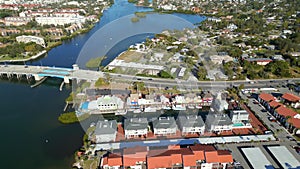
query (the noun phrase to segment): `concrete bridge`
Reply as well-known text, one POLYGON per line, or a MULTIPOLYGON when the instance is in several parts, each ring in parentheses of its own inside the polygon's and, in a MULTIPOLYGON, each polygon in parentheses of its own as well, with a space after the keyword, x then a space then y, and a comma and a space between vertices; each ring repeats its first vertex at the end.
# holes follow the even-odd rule
MULTIPOLYGON (((261 88, 271 86, 276 86, 287 83, 287 81, 292 82, 299 82, 300 78, 269 79, 255 80, 255 83, 253 84, 248 81, 244 80, 228 81, 194 81, 192 82, 188 81, 184 81, 173 79, 152 78, 146 77, 138 77, 138 78, 134 75, 128 75, 120 74, 108 73, 110 77, 118 81, 124 81, 124 80, 128 83, 135 81, 139 81, 144 82, 146 86, 164 89, 163 88, 176 86, 181 88, 181 87, 198 89, 200 87, 204 90, 219 89, 223 89, 230 86, 238 86, 242 84, 246 87, 255 88, 261 88)), ((80 69, 75 63, 72 68, 65 68, 44 66, 10 65, 0 65, 0 76, 6 76, 9 78, 15 76, 18 78, 25 76, 27 78, 34 77, 35 81, 39 81, 46 77, 53 77, 60 78, 64 79, 64 83, 69 83, 71 79, 81 80, 85 80, 90 82, 95 81, 100 77, 105 77, 105 73, 100 71, 86 70, 80 69)))
POLYGON ((104 76, 103 72, 87 70, 83 70, 79 69, 77 65, 73 65, 73 69, 69 68, 52 67, 44 66, 37 66, 17 65, 0 65, 0 76, 6 76, 9 78, 13 76, 17 76, 17 79, 25 75, 27 79, 33 76, 36 81, 40 81, 43 77, 54 77, 64 79, 65 84, 66 83, 70 83, 70 80, 74 79, 91 81, 96 80, 100 77, 104 77, 104 76))

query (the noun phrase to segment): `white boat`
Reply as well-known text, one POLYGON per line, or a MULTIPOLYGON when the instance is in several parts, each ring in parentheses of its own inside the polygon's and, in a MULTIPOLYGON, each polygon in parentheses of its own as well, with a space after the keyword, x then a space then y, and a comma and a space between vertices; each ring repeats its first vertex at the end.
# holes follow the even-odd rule
POLYGON ((144 110, 144 112, 156 112, 158 110, 156 108, 152 107, 146 107, 144 110))
POLYGON ((164 106, 163 109, 166 110, 171 110, 171 107, 167 106, 164 106))
POLYGON ((186 107, 181 105, 178 105, 174 106, 173 104, 172 109, 175 110, 186 110, 186 107))
POLYGON ((132 112, 134 113, 141 113, 141 110, 139 109, 137 109, 132 112))
POLYGON ((194 109, 195 107, 192 105, 188 105, 189 110, 190 109, 194 109))
POLYGON ((200 105, 196 105, 197 110, 198 109, 202 109, 202 106, 200 105))

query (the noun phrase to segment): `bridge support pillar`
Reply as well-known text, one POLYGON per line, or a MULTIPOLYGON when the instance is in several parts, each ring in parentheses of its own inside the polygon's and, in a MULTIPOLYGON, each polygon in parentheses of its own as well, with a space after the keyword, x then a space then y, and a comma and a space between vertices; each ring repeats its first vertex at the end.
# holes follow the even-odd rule
POLYGON ((15 74, 17 75, 17 79, 20 80, 22 76, 21 74, 15 74))
POLYGON ((10 79, 12 78, 10 77, 14 76, 10 73, 7 73, 7 78, 10 79))
POLYGON ((34 78, 36 81, 39 81, 43 78, 41 77, 37 74, 33 74, 34 78))
POLYGON ((70 84, 70 81, 68 77, 64 77, 64 82, 68 84, 69 82, 70 84))

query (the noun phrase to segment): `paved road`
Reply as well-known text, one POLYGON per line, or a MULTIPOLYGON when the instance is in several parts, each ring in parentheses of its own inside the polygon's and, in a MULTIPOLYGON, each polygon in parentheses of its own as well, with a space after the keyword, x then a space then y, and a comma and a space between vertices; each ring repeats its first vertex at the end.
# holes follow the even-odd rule
POLYGON ((171 88, 175 86, 179 89, 189 91, 201 88, 201 89, 206 90, 214 90, 216 91, 224 89, 228 87, 238 86, 242 84, 244 84, 245 88, 258 88, 271 87, 275 87, 283 85, 286 85, 289 80, 291 82, 300 80, 300 78, 279 79, 257 80, 252 84, 248 81, 243 80, 233 81, 186 81, 178 79, 167 79, 157 78, 143 77, 139 77, 131 75, 126 75, 110 73, 110 77, 116 82, 125 82, 132 83, 130 82, 140 81, 144 82, 146 86, 157 88, 164 88, 168 87, 171 88))
POLYGON ((281 142, 285 142, 291 144, 289 145, 294 145, 297 143, 293 141, 292 142, 286 137, 289 136, 291 137, 291 134, 278 122, 273 122, 268 119, 269 117, 273 117, 272 116, 269 112, 263 112, 262 110, 266 109, 260 104, 254 104, 254 100, 255 101, 257 100, 253 98, 248 98, 243 94, 239 93, 243 100, 244 99, 249 99, 248 105, 251 109, 251 110, 255 112, 255 113, 268 127, 273 133, 277 135, 277 137, 280 141, 281 142))
MULTIPOLYGON (((135 81, 143 81, 148 86, 160 88, 164 88, 168 87, 170 88, 175 86, 179 89, 188 91, 198 89, 200 88, 206 90, 220 90, 224 89, 228 87, 237 86, 244 84, 245 87, 258 88, 276 86, 284 84, 288 81, 299 81, 300 78, 276 79, 261 80, 257 80, 252 84, 245 80, 231 81, 186 81, 178 79, 168 79, 156 78, 142 77, 138 77, 134 75, 124 75, 120 74, 108 73, 111 78, 115 81, 123 81, 131 83, 135 81)), ((37 74, 42 72, 46 69, 57 69, 59 74, 59 68, 43 66, 35 66, 13 65, 0 65, 0 74, 12 73, 17 74, 37 74)), ((105 73, 97 71, 88 70, 84 70, 80 69, 81 70, 71 70, 70 74, 64 75, 71 79, 75 78, 78 79, 91 81, 91 80, 95 81, 100 77, 105 77, 105 73)), ((68 68, 62 68, 63 73, 68 68)), ((50 74, 55 75, 55 72, 50 74)))

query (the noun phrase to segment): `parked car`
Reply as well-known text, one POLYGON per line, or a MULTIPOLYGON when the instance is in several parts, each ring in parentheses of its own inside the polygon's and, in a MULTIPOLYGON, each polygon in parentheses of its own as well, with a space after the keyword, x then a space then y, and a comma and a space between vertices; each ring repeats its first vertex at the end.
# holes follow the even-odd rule
POLYGON ((275 122, 277 120, 273 117, 269 117, 268 120, 272 122, 275 122))
POLYGON ((272 132, 268 130, 263 133, 267 134, 271 134, 272 132))
POLYGON ((285 137, 287 138, 291 141, 296 141, 295 138, 294 138, 290 136, 285 137))

